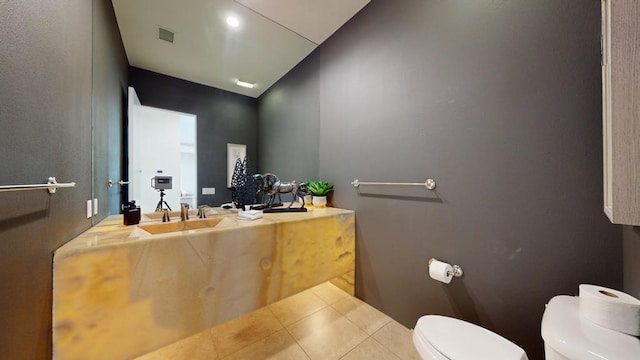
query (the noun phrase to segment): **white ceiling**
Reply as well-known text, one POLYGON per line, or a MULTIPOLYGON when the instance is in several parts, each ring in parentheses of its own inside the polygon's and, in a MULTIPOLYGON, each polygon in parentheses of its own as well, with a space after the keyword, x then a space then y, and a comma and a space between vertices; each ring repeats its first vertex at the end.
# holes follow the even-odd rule
POLYGON ((304 58, 368 3, 369 0, 143 0, 112 0, 125 49, 130 65, 140 68, 253 97, 258 97, 304 58), (158 39, 158 26, 175 32, 174 44, 158 39), (227 16, 236 16, 241 24, 236 29, 226 25, 227 16), (234 84, 237 79, 257 85, 252 89, 244 88, 234 84))

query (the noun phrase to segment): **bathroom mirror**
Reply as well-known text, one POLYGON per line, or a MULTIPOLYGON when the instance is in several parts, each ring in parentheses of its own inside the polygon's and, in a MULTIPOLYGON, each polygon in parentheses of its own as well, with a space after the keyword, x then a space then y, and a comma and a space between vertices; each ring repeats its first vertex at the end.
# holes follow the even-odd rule
MULTIPOLYGON (((132 176, 127 154, 136 145, 127 136, 129 116, 127 87, 132 82, 117 78, 119 64, 105 64, 105 52, 117 52, 123 49, 98 48, 104 44, 116 44, 121 41, 126 51, 124 75, 128 73, 128 65, 173 77, 232 92, 255 98, 315 48, 316 44, 268 18, 260 15, 238 2, 231 0, 199 0, 186 4, 179 2, 158 5, 155 0, 128 1, 124 0, 112 0, 112 6, 115 13, 114 26, 120 30, 120 34, 100 34, 101 27, 95 24, 93 37, 102 41, 94 41, 93 56, 94 61, 93 86, 95 96, 103 96, 107 91, 103 90, 107 85, 113 94, 114 81, 121 89, 120 98, 105 100, 114 107, 110 109, 101 109, 94 106, 92 119, 93 127, 93 139, 92 198, 98 199, 99 210, 92 220, 94 224, 108 215, 120 213, 120 204, 129 199, 144 202, 136 189, 140 185, 150 192, 149 180, 129 181, 132 176), (244 17, 246 22, 237 29, 228 28, 222 17, 232 13, 244 17), (175 41, 171 44, 157 37, 158 24, 175 31, 175 41), (241 77, 259 84, 255 89, 240 88, 232 80, 241 77), (125 124, 116 124, 113 118, 122 118, 125 124), (145 52, 146 60, 139 58, 145 52), (233 41, 235 45, 229 47, 229 41, 233 41), (193 35, 187 41, 186 34, 193 35), (257 57, 252 51, 260 53, 257 57)), ((226 109, 215 115, 217 121, 220 116, 225 125, 200 124, 197 131, 202 132, 205 148, 202 153, 207 171, 198 180, 197 175, 192 176, 200 187, 213 188, 218 194, 202 196, 201 191, 185 191, 182 200, 188 200, 196 207, 199 203, 220 205, 228 197, 226 183, 226 163, 218 164, 215 159, 220 153, 225 160, 226 143, 244 143, 248 145, 248 157, 255 159, 257 132, 255 120, 248 124, 246 110, 236 111, 235 104, 228 105, 217 103, 209 106, 226 109), (222 173, 224 182, 218 183, 207 177, 207 173, 222 173)), ((180 203, 178 190, 167 190, 167 201, 174 210, 180 203)), ((179 109, 175 104, 154 102, 151 106, 173 110, 179 109)), ((142 212, 153 212, 155 204, 150 209, 146 203, 142 212)), ((164 135, 166 139, 176 133, 167 130, 164 135)), ((213 114, 207 114, 203 121, 212 119, 213 114)), ((158 194, 152 193, 155 202, 159 200, 158 194)), ((108 9, 93 9, 98 12, 108 9)), ((200 108, 201 113, 209 110, 200 108)))
MULTIPOLYGON (((367 4, 370 0, 329 0, 321 2, 309 0, 294 2, 286 0, 261 1, 247 0, 196 0, 185 4, 181 2, 164 2, 160 4, 154 0, 111 0, 112 9, 94 7, 94 11, 115 11, 114 23, 121 34, 101 34, 94 29, 93 37, 100 36, 110 41, 94 41, 93 57, 95 62, 105 61, 104 53, 122 51, 120 41, 126 52, 124 64, 177 78, 247 96, 249 100, 257 98, 367 4), (240 20, 239 27, 229 27, 225 19, 230 16, 237 16, 240 20), (243 80, 255 85, 252 89, 239 87, 236 80, 243 80), (111 48, 98 49, 95 44, 110 44, 111 48), (171 37, 159 36, 167 30, 173 33, 171 37)), ((113 119, 120 117, 126 121, 126 87, 132 83, 113 74, 128 73, 113 71, 123 64, 99 64, 93 74, 94 96, 100 96, 100 88, 108 84, 122 88, 121 98, 108 102, 114 106, 106 116, 100 116, 101 109, 94 108, 93 117, 93 198, 100 198, 99 213, 94 222, 109 214, 120 213, 119 206, 125 199, 120 180, 127 180, 128 165, 125 154, 130 146, 125 138, 127 124, 114 124, 113 119), (112 180, 113 186, 107 189, 107 180, 112 180)), ((207 158, 207 170, 224 168, 224 164, 219 164, 211 157, 217 142, 248 144, 247 156, 256 160, 257 124, 247 124, 246 114, 236 115, 240 120, 219 130, 202 117, 196 135, 203 146, 200 158, 207 158)), ((199 176, 198 187, 215 187, 220 191, 227 191, 224 183, 213 183, 199 176)), ((236 112, 236 104, 215 104, 236 112)), ((177 110, 168 104, 153 103, 155 107, 177 110)), ((207 201, 198 194, 196 204, 207 201)), ((255 119, 256 108, 254 104, 252 111, 255 119)))

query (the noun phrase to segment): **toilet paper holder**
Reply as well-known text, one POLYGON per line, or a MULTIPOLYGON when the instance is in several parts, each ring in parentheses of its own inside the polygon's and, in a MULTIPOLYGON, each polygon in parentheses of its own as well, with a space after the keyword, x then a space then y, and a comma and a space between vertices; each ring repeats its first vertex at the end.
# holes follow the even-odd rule
MULTIPOLYGON (((448 277, 449 275, 453 275, 455 277, 460 277, 463 275, 463 271, 461 267, 457 265, 452 265, 453 270, 453 274, 451 274, 447 273, 448 277)), ((430 266, 433 261, 438 261, 434 258, 430 258, 432 259, 429 259, 428 263, 430 266)))

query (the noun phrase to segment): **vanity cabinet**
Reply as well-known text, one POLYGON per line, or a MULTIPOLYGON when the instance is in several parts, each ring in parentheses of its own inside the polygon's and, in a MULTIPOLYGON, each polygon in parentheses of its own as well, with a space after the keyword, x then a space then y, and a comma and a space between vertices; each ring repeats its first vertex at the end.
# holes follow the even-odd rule
POLYGON ((54 360, 81 359, 101 359, 118 360, 133 359, 327 281, 329 281, 353 295, 355 262, 355 215, 353 211, 335 208, 323 208, 305 212, 265 214, 263 218, 251 221, 239 220, 235 212, 217 209, 218 214, 205 219, 175 220, 167 223, 142 214, 141 225, 123 226, 123 215, 112 215, 57 249, 54 254, 53 267, 52 344, 54 360), (178 225, 164 231, 149 231, 170 224, 178 225))
POLYGON ((604 210, 613 224, 640 225, 640 3, 636 0, 602 0, 602 75, 604 170, 604 210))

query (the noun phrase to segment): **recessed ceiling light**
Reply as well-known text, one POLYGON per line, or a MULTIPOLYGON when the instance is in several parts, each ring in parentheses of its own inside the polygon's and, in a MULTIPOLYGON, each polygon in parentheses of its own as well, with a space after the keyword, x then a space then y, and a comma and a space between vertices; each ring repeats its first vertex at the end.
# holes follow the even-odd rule
POLYGON ((226 21, 228 25, 234 27, 238 27, 239 25, 239 21, 237 18, 230 16, 226 18, 226 21))
POLYGON ((239 86, 252 89, 255 85, 256 84, 251 83, 243 82, 245 81, 236 80, 236 84, 239 86))

